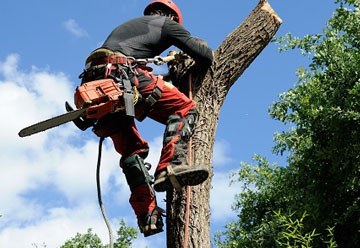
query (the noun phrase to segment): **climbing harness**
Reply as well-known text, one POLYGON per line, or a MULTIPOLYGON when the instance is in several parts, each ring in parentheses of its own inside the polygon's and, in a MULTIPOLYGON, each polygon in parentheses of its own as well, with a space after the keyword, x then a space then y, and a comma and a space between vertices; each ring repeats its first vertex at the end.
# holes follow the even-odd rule
MULTIPOLYGON (((99 207, 100 207, 104 220, 108 230, 109 236, 109 247, 112 248, 114 247, 113 238, 113 232, 110 223, 106 214, 105 208, 102 201, 100 181, 100 170, 102 150, 102 145, 105 137, 100 137, 99 143, 96 176, 97 190, 99 207)), ((146 165, 141 162, 139 157, 135 157, 136 163, 132 163, 129 173, 125 173, 128 181, 130 180, 130 174, 135 173, 141 173, 141 180, 147 183, 152 190, 151 184, 150 186, 152 180, 150 176, 147 171, 146 165)), ((162 58, 158 56, 152 59, 147 59, 133 60, 141 63, 154 63, 158 65, 168 62, 176 58, 173 56, 162 58)), ((153 104, 161 97, 162 87, 157 85, 154 90, 152 94, 148 97, 148 101, 153 104)), ((139 182, 130 182, 130 187, 134 187, 139 182)), ((159 208, 155 210, 157 210, 161 216, 163 211, 163 210, 159 208)), ((68 103, 66 108, 72 108, 68 103)), ((125 91, 130 89, 128 88, 125 87, 125 91)), ((115 78, 115 82, 116 81, 120 80, 115 78)), ((128 77, 124 79, 128 81, 128 77)), ((126 101, 125 103, 125 110, 126 108, 126 101)))
MULTIPOLYGON (((135 69, 138 68, 150 71, 152 68, 146 66, 149 62, 159 66, 176 59, 181 59, 181 57, 174 54, 166 57, 156 56, 153 58, 135 59, 134 57, 126 56, 119 52, 114 52, 108 49, 101 48, 92 52, 86 60, 84 71, 78 76, 83 79, 83 84, 87 84, 88 79, 93 79, 95 75, 102 74, 104 79, 110 78, 120 85, 123 92, 124 106, 127 115, 134 117, 135 113, 133 100, 134 96, 139 98, 139 94, 136 87, 137 81, 136 74, 137 76, 139 72, 135 69), (129 73, 135 75, 135 77, 129 78, 129 73)), ((142 113, 137 116, 137 120, 141 121, 145 119, 147 115, 151 110, 153 105, 161 98, 164 86, 164 80, 158 78, 152 93, 150 95, 143 99, 144 101, 142 113)), ((91 98, 87 101, 90 102, 91 98)), ((93 81, 89 83, 95 82, 93 81)), ((78 119, 77 122, 79 124, 78 119)))

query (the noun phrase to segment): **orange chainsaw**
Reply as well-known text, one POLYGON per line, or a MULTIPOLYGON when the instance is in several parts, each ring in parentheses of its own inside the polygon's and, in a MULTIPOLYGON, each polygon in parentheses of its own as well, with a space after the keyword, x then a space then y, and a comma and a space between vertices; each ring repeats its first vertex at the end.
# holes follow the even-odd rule
POLYGON ((108 78, 89 82, 83 84, 76 89, 74 96, 74 100, 77 110, 73 110, 68 102, 64 103, 68 112, 66 113, 32 125, 23 129, 19 133, 20 137, 30 136, 31 135, 60 125, 72 121, 79 121, 77 126, 81 129, 86 129, 81 126, 81 122, 85 122, 85 120, 98 120, 107 114, 125 109, 124 98, 125 90, 120 88, 119 84, 112 79, 108 78))
MULTIPOLYGON (((77 88, 74 95, 74 100, 77 110, 74 110, 67 101, 65 105, 67 112, 66 113, 32 125, 23 129, 19 133, 20 137, 30 136, 30 135, 41 132, 68 122, 73 121, 76 126, 82 130, 84 130, 106 115, 106 114, 124 110, 128 116, 135 116, 134 104, 139 96, 136 87, 131 86, 130 79, 124 79, 120 82, 114 78, 110 78, 97 80, 85 83, 78 87, 77 88)), ((141 59, 134 59, 135 62, 141 64, 154 63, 158 66, 176 59, 176 55, 172 55, 165 57, 156 56, 155 58, 141 59)))

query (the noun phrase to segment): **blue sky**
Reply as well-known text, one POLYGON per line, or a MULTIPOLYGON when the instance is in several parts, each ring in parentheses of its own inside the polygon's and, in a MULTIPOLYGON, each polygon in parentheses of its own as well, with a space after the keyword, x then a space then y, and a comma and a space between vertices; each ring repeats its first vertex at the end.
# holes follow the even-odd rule
MULTIPOLYGON (((120 23, 140 15, 149 0, 112 1, 78 0, 47 1, 43 0, 25 1, 2 0, 0 11, 0 100, 0 115, 2 119, 0 123, 0 197, 2 203, 0 207, 0 247, 30 247, 34 244, 46 243, 50 247, 58 247, 78 232, 85 233, 90 226, 107 243, 107 231, 97 204, 95 178, 97 139, 90 131, 80 132, 71 123, 43 133, 22 139, 17 136, 18 131, 25 126, 64 112, 64 101, 72 101, 72 94, 79 81, 77 77, 82 72, 84 60, 91 51, 100 46, 111 30, 120 23)), ((295 71, 301 66, 305 66, 310 62, 296 51, 279 54, 277 45, 269 44, 231 89, 223 106, 217 130, 213 163, 215 173, 211 195, 211 232, 222 229, 225 224, 236 216, 230 208, 235 193, 240 191, 240 185, 228 186, 228 172, 239 168, 240 161, 250 162, 254 152, 263 155, 271 162, 286 165, 285 158, 271 154, 274 132, 285 129, 283 125, 269 117, 268 108, 281 92, 287 91, 296 81, 295 71)), ((214 51, 232 30, 241 23, 255 6, 257 1, 244 0, 210 1, 201 0, 193 1, 177 0, 177 4, 183 13, 185 27, 195 36, 205 39, 214 51)), ((283 20, 278 36, 288 33, 299 36, 321 32, 335 8, 333 1, 313 0, 294 1, 270 0, 270 4, 283 20)), ((136 220, 128 203, 129 191, 121 171, 118 167, 119 156, 114 152, 111 142, 107 141, 104 148, 102 167, 102 185, 105 205, 114 230, 118 227, 119 219, 124 219, 128 225, 136 227, 136 220)), ((163 126, 148 119, 138 125, 143 137, 149 141, 151 152, 147 160, 156 166, 160 151, 163 126)), ((165 232, 146 239, 139 236, 133 247, 165 247, 165 232)), ((165 196, 160 194, 157 199, 160 203, 165 196)))

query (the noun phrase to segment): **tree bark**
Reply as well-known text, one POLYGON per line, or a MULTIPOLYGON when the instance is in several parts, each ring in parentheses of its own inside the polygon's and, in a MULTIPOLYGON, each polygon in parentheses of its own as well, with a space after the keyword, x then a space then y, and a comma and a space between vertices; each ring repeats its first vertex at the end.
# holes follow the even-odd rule
MULTIPOLYGON (((191 199, 190 204, 190 215, 188 240, 188 247, 195 248, 211 248, 210 233, 210 206, 209 202, 210 196, 211 180, 213 175, 212 162, 212 157, 215 135, 221 107, 230 88, 257 56, 268 44, 279 28, 282 22, 266 0, 260 0, 258 4, 245 20, 230 34, 226 38, 214 53, 214 61, 210 69, 203 73, 197 65, 193 66, 193 61, 189 59, 181 63, 170 65, 169 71, 175 76, 172 81, 178 85, 182 85, 181 90, 187 91, 186 87, 190 72, 192 76, 192 91, 199 115, 192 140, 192 151, 193 164, 205 166, 210 172, 210 178, 201 185, 190 188, 191 199)), ((186 188, 179 192, 173 191, 167 193, 167 248, 178 248, 183 247, 184 239, 186 204, 186 188)))

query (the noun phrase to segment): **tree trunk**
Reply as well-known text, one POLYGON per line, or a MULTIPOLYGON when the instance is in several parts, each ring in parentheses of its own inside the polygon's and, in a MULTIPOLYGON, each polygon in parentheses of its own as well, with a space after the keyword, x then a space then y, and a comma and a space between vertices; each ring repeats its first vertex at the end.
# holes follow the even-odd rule
MULTIPOLYGON (((199 114, 192 141, 192 151, 193 164, 205 166, 210 172, 210 178, 201 185, 190 188, 190 215, 188 239, 188 247, 205 248, 210 248, 210 209, 209 202, 211 183, 211 179, 213 174, 212 165, 212 156, 215 134, 221 107, 230 88, 257 56, 268 44, 280 26, 282 21, 273 10, 266 0, 261 0, 258 4, 245 20, 231 33, 230 33, 214 53, 214 61, 210 69, 202 74, 196 66, 191 66, 193 61, 189 60, 175 65, 170 66, 170 72, 178 78, 172 80, 179 85, 187 85, 190 72, 192 75, 192 90, 199 114)), ((185 215, 186 213, 186 188, 179 192, 173 191, 167 193, 167 247, 172 248, 179 248, 184 246, 185 215)))

